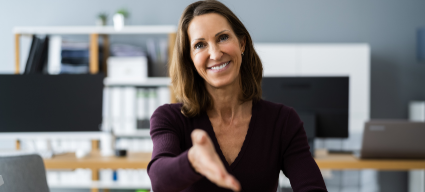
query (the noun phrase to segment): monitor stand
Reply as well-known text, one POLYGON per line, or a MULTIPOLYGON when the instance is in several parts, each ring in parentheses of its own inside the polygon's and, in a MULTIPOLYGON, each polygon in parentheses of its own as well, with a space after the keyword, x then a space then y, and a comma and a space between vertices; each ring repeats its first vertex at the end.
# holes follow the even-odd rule
POLYGON ((314 145, 315 142, 314 141, 316 134, 316 117, 315 113, 309 112, 299 112, 298 114, 300 118, 303 122, 304 123, 304 127, 306 134, 309 146, 310 146, 310 151, 313 157, 314 157, 315 146, 314 145))

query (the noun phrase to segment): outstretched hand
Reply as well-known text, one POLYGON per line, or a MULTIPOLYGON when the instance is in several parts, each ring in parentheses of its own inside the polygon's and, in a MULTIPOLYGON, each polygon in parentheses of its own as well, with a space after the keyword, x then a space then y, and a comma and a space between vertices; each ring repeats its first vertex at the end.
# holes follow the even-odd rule
POLYGON ((193 145, 189 150, 188 155, 189 160, 193 168, 199 173, 204 176, 212 182, 221 187, 228 188, 235 191, 240 191, 241 187, 238 181, 231 175, 227 172, 216 151, 212 142, 210 138, 205 131, 199 129, 195 129, 191 134, 192 141, 193 145))

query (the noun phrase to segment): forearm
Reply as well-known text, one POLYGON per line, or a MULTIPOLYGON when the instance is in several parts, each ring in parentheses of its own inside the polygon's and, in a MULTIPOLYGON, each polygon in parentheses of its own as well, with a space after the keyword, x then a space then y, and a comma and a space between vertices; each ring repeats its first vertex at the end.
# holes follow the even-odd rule
POLYGON ((152 186, 153 191, 158 192, 176 191, 180 191, 188 187, 203 177, 201 175, 195 172, 190 163, 188 157, 188 151, 186 151, 175 157, 159 156, 155 157, 148 165, 148 173, 151 180, 152 186))

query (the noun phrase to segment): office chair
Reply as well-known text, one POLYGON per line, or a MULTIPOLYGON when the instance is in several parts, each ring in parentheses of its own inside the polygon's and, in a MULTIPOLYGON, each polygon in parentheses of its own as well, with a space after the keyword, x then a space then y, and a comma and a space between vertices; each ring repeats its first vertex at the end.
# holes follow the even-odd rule
POLYGON ((38 155, 23 155, 21 156, 16 156, 0 157, 0 174, 3 178, 4 184, 0 186, 0 192, 24 192, 29 191, 46 192, 50 192, 47 183, 45 169, 44 164, 42 158, 38 155))

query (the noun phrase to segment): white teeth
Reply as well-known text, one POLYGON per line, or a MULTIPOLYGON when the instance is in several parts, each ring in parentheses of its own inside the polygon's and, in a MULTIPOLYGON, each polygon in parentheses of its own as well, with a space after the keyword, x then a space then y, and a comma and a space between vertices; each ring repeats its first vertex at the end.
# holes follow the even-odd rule
POLYGON ((219 66, 215 67, 211 67, 211 69, 218 70, 224 68, 226 65, 227 67, 227 64, 231 61, 227 62, 219 66))

